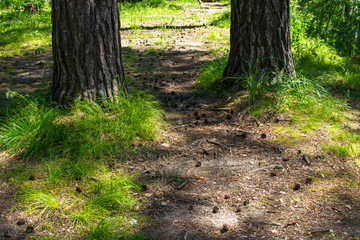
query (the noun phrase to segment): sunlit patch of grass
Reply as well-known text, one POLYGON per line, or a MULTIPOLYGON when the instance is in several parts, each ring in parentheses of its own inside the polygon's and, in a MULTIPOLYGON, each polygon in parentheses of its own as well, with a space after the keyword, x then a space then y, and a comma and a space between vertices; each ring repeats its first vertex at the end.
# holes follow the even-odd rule
POLYGON ((230 22, 231 18, 230 9, 228 8, 226 8, 226 10, 217 13, 212 16, 213 20, 212 18, 211 25, 214 26, 222 28, 226 28, 229 29, 230 27, 230 22))
POLYGON ((19 106, 16 114, 8 116, 8 121, 0 127, 0 144, 1 148, 21 153, 26 157, 35 157, 58 154, 60 151, 63 156, 71 156, 76 158, 80 156, 99 157, 112 152, 120 151, 121 146, 130 146, 134 138, 139 138, 145 140, 153 139, 161 121, 161 113, 157 107, 157 102, 148 97, 134 96, 129 100, 120 96, 117 101, 104 101, 100 103, 84 100, 80 100, 76 101, 71 111, 67 113, 40 103, 36 100, 23 99, 19 106))
POLYGON ((359 92, 360 86, 358 79, 359 75, 360 67, 351 62, 350 58, 339 56, 334 48, 330 47, 318 39, 303 39, 301 43, 297 44, 293 51, 297 67, 301 72, 306 77, 317 81, 326 86, 331 92, 335 93, 341 97, 348 95, 351 97, 360 98, 359 92))
POLYGON ((23 156, 33 156, 42 153, 46 149, 56 150, 59 141, 63 141, 65 138, 65 128, 56 122, 56 118, 61 115, 57 108, 49 108, 36 101, 30 101, 26 98, 22 98, 22 101, 18 107, 18 112, 13 115, 9 115, 7 124, 3 124, 0 128, 0 146, 4 149, 10 149, 15 152, 23 152, 23 156))
POLYGON ((152 47, 152 48, 145 49, 144 54, 146 55, 150 55, 157 54, 163 51, 163 49, 157 48, 152 47))
POLYGON ((43 10, 36 14, 25 13, 18 11, 0 11, 0 56, 5 56, 17 54, 22 54, 23 49, 25 48, 36 51, 40 47, 49 46, 51 43, 51 10, 48 6, 43 10))
MULTIPOLYGON (((100 222, 115 218, 121 221, 121 229, 118 229, 119 234, 126 234, 129 230, 130 225, 129 220, 137 218, 135 214, 135 207, 141 203, 134 197, 134 193, 138 192, 140 188, 138 183, 129 175, 120 170, 111 170, 107 168, 101 163, 97 165, 96 170, 91 174, 97 178, 88 176, 84 178, 71 179, 64 176, 59 176, 56 181, 49 182, 46 172, 38 169, 46 170, 49 167, 42 163, 28 166, 28 170, 31 175, 35 176, 32 181, 26 181, 22 187, 22 191, 18 198, 21 200, 21 205, 26 211, 25 215, 37 219, 39 225, 45 227, 48 223, 55 224, 60 224, 72 230, 73 233, 86 232, 94 226, 99 224, 100 222), (40 176, 38 172, 42 172, 40 176)), ((61 169, 65 174, 67 166, 60 163, 57 167, 61 169)), ((56 165, 57 160, 49 160, 52 166, 56 165)))
POLYGON ((125 239, 123 240, 129 239, 134 240, 139 239, 146 239, 150 238, 141 233, 136 233, 133 227, 129 226, 129 221, 121 217, 114 217, 112 218, 108 218, 101 221, 96 224, 92 225, 86 234, 85 233, 84 239, 94 240, 121 239, 125 239))
POLYGON ((102 179, 98 183, 94 184, 92 192, 94 193, 93 197, 90 201, 89 205, 109 211, 114 211, 118 213, 126 209, 129 210, 135 207, 137 201, 130 195, 131 191, 138 190, 138 188, 132 181, 129 177, 125 177, 125 175, 110 175, 108 174, 107 178, 102 179))
POLYGON ((344 118, 344 113, 348 108, 345 102, 334 98, 328 93, 326 89, 319 84, 306 78, 300 77, 295 79, 286 77, 279 81, 275 89, 278 91, 278 105, 277 107, 280 112, 289 113, 292 115, 292 119, 296 122, 302 123, 299 126, 302 131, 306 132, 317 127, 321 124, 339 121, 344 118))
POLYGON ((344 144, 340 143, 342 144, 337 144, 325 145, 323 149, 330 153, 338 157, 348 157, 353 155, 354 154, 354 150, 351 144, 344 144))
MULTIPOLYGON (((182 19, 186 19, 188 17, 187 14, 179 14, 179 12, 184 11, 189 11, 193 7, 198 7, 197 2, 191 1, 175 1, 155 0, 150 1, 140 1, 135 3, 133 2, 124 2, 120 4, 120 14, 122 23, 122 27, 140 29, 146 26, 157 26, 159 27, 176 26, 176 20, 182 19)), ((189 25, 196 24, 196 18, 194 20, 195 22, 190 22, 189 25)))
POLYGON ((201 67, 199 76, 195 85, 198 87, 202 88, 206 92, 209 94, 222 94, 224 91, 224 87, 219 84, 215 81, 222 79, 223 70, 224 70, 227 63, 227 57, 225 56, 219 56, 215 59, 207 62, 201 67))
POLYGON ((61 215, 63 208, 64 203, 59 200, 59 197, 48 191, 46 191, 42 189, 26 189, 22 195, 20 195, 20 199, 23 200, 23 204, 28 206, 27 207, 27 211, 30 213, 36 213, 37 217, 41 217, 44 215, 46 218, 53 215, 61 215))
POLYGON ((353 163, 359 166, 360 168, 360 159, 358 158, 356 159, 355 160, 354 158, 353 163))
POLYGON ((224 29, 216 27, 208 27, 209 30, 207 34, 196 37, 201 40, 203 43, 211 45, 211 52, 215 52, 224 53, 228 52, 230 48, 230 33, 228 29, 224 29))
POLYGON ((89 226, 92 222, 99 220, 101 218, 101 214, 98 213, 92 209, 87 207, 82 208, 84 209, 78 210, 80 209, 75 209, 70 213, 70 217, 69 217, 72 221, 72 226, 77 227, 89 226))
POLYGON ((360 133, 356 130, 348 126, 344 127, 340 124, 336 124, 328 127, 330 134, 329 141, 322 146, 325 151, 338 157, 350 157, 355 156, 360 153, 360 133))
POLYGON ((39 219, 41 225, 46 225, 51 220, 67 226, 76 232, 83 231, 87 232, 91 226, 95 226, 101 221, 113 218, 124 219, 121 230, 128 231, 129 222, 125 218, 130 213, 135 212, 139 201, 133 196, 140 189, 137 183, 131 177, 119 170, 107 166, 114 160, 127 159, 129 153, 133 153, 132 144, 134 140, 139 142, 152 141, 156 138, 162 124, 162 117, 157 102, 150 97, 140 93, 124 98, 120 95, 117 99, 94 102, 87 100, 76 100, 70 110, 58 109, 45 102, 20 95, 12 92, 11 97, 19 103, 13 112, 8 113, 7 120, 3 121, 0 130, 0 147, 18 159, 6 165, 10 169, 0 178, 10 184, 18 185, 23 189, 19 198, 28 214, 39 219))
POLYGON ((155 45, 164 46, 166 46, 170 44, 172 40, 172 38, 171 33, 163 33, 159 35, 159 36, 154 42, 155 45))
POLYGON ((279 126, 277 127, 276 127, 272 130, 272 134, 274 134, 275 138, 273 141, 274 142, 282 144, 287 146, 291 146, 301 142, 305 140, 301 137, 302 132, 298 129, 293 127, 279 126))

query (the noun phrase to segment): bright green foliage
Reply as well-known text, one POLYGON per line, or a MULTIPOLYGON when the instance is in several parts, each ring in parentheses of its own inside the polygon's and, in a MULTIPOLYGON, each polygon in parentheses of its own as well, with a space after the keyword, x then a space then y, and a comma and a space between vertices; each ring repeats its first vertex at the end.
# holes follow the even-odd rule
MULTIPOLYGON (((94 234, 101 229, 95 231, 94 226, 100 226, 105 221, 115 220, 118 224, 111 227, 107 225, 107 230, 102 228, 104 232, 111 229, 110 233, 117 229, 115 233, 119 236, 130 231, 126 225, 129 225, 129 219, 137 219, 131 216, 135 206, 139 202, 133 196, 134 192, 137 192, 139 188, 138 184, 129 176, 120 171, 116 172, 111 172, 105 168, 101 169, 102 163, 97 164, 97 170, 92 174, 96 174, 100 177, 96 182, 87 177, 75 184, 83 189, 84 193, 75 191, 74 182, 65 178, 59 179, 54 185, 42 179, 31 182, 27 182, 23 187, 23 191, 19 198, 21 201, 22 206, 26 208, 28 213, 33 215, 37 219, 48 220, 52 222, 56 219, 62 219, 61 224, 86 231, 85 235, 90 234, 94 234)), ((64 170, 65 165, 58 165, 64 170)), ((56 164, 58 160, 54 160, 52 164, 56 164)))
POLYGON ((278 109, 281 111, 293 114, 293 120, 297 122, 297 119, 304 121, 306 119, 305 124, 300 127, 301 130, 306 131, 327 122, 329 123, 336 120, 340 120, 343 115, 343 113, 347 108, 346 103, 331 97, 327 90, 318 83, 304 77, 293 78, 285 76, 280 79, 275 86, 275 91, 278 96, 278 109))
POLYGON ((359 53, 360 49, 360 43, 358 35, 360 31, 360 1, 356 0, 336 0, 322 1, 318 0, 314 1, 302 0, 298 0, 297 4, 308 20, 304 21, 307 33, 314 37, 320 37, 330 44, 334 46, 338 49, 351 56, 359 53))
POLYGON ((291 36, 292 46, 293 48, 297 48, 299 43, 300 45, 302 42, 306 37, 307 19, 308 21, 309 17, 305 12, 301 10, 300 6, 298 4, 298 0, 293 0, 291 1, 290 2, 290 16, 291 36))
POLYGON ((22 183, 22 193, 19 197, 28 214, 32 215, 44 222, 57 219, 70 228, 77 228, 84 233, 86 239, 110 239, 132 233, 127 215, 134 213, 138 200, 132 195, 140 189, 137 182, 120 170, 109 169, 108 164, 115 159, 125 159, 133 141, 145 141, 154 139, 162 123, 161 114, 157 107, 158 103, 150 97, 137 94, 125 98, 120 95, 116 98, 95 102, 88 100, 77 100, 69 111, 56 108, 41 100, 24 97, 12 91, 8 96, 18 101, 17 109, 8 114, 8 118, 2 124, 0 130, 0 147, 16 155, 30 158, 29 165, 16 167, 1 177, 15 183, 22 183), (27 181, 31 175, 33 180, 27 181))

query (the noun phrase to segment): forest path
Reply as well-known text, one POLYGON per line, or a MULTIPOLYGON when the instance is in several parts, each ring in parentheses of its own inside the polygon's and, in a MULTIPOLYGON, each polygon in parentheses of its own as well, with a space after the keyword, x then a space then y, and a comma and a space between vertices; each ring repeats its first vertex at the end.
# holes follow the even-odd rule
MULTIPOLYGON (((142 212, 151 219, 150 223, 138 226, 150 238, 163 240, 174 239, 331 239, 331 230, 340 235, 346 232, 345 239, 353 239, 352 235, 356 233, 360 236, 360 204, 354 197, 360 193, 350 193, 340 185, 329 190, 329 195, 321 195, 323 189, 328 187, 326 173, 318 171, 324 165, 331 169, 338 169, 339 175, 346 174, 346 162, 335 164, 330 160, 312 155, 310 166, 305 163, 300 149, 274 144, 271 128, 275 123, 279 126, 292 123, 270 112, 262 119, 255 119, 227 101, 213 100, 194 87, 201 66, 219 56, 220 48, 228 48, 222 39, 229 35, 228 29, 211 27, 211 15, 224 11, 224 5, 217 3, 206 3, 202 6, 187 9, 180 14, 188 16, 178 20, 176 15, 171 22, 155 22, 138 28, 125 25, 121 33, 126 73, 133 87, 144 89, 157 97, 163 105, 167 124, 165 135, 161 142, 142 151, 142 155, 126 163, 129 172, 138 174, 140 179, 144 184, 144 191, 142 212), (313 182, 317 177, 325 180, 313 182)), ((15 70, 9 73, 1 72, 0 92, 6 92, 9 87, 31 92, 48 86, 51 72, 50 48, 35 58, 24 58, 17 56, 1 59, 1 66, 15 70)), ((0 232, 19 232, 10 239, 24 239, 25 225, 10 227, 17 223, 18 217, 11 209, 16 189, 0 185, 0 232)))
POLYGON ((216 3, 206 3, 205 6, 183 12, 190 16, 196 14, 202 20, 194 24, 190 18, 184 21, 176 21, 177 27, 163 29, 153 26, 145 27, 137 32, 138 39, 130 29, 123 32, 124 52, 126 56, 137 55, 133 62, 126 67, 128 75, 133 80, 136 87, 150 91, 162 102, 169 125, 166 129, 167 136, 159 146, 159 150, 144 153, 144 159, 136 159, 129 163, 129 170, 138 172, 146 183, 145 188, 146 203, 143 212, 153 220, 142 230, 156 239, 288 239, 329 238, 332 230, 355 232, 360 218, 359 214, 353 215, 351 219, 344 215, 342 210, 336 211, 340 206, 333 207, 330 199, 313 198, 312 176, 318 175, 318 167, 324 163, 315 160, 310 167, 302 160, 303 156, 300 150, 272 143, 270 125, 281 117, 271 113, 259 121, 245 114, 226 102, 215 102, 199 92, 194 86, 201 65, 219 56, 210 50, 225 43, 207 41, 206 37, 212 30, 206 17, 217 11, 221 11, 224 7, 216 3), (164 44, 158 44, 160 38, 164 44))

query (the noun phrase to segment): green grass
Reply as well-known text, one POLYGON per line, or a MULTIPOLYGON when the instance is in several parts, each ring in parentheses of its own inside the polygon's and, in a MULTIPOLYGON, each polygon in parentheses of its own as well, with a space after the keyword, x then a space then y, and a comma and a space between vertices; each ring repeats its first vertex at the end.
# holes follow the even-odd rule
MULTIPOLYGON (((78 99, 70 109, 62 109, 53 106, 42 97, 22 97, 14 92, 7 101, 15 106, 7 114, 7 118, 0 119, 0 146, 10 157, 0 163, 6 169, 0 179, 21 189, 18 198, 25 210, 24 217, 39 221, 39 228, 48 228, 45 234, 51 232, 55 235, 36 235, 36 239, 115 239, 143 239, 147 237, 135 232, 138 228, 135 220, 144 221, 136 210, 142 205, 138 198, 140 194, 140 183, 135 180, 136 176, 128 175, 116 165, 122 160, 135 157, 138 149, 133 143, 152 141, 157 138, 162 125, 161 112, 155 100, 143 94, 137 94, 128 99, 119 97, 119 101, 92 102, 78 99), (71 233, 56 233, 59 225, 69 229, 71 233)), ((243 80, 247 89, 240 99, 248 112, 259 119, 270 110, 290 116, 292 121, 288 125, 280 123, 273 128, 274 142, 294 147, 308 144, 306 140, 323 130, 327 139, 321 143, 323 153, 336 158, 358 157, 360 150, 360 136, 355 123, 358 119, 346 102, 360 100, 359 67, 319 40, 301 37, 294 45, 294 54, 298 78, 293 78, 282 75, 272 84, 261 85, 256 78, 256 70, 243 80)), ((219 82, 226 64, 229 47, 230 12, 228 7, 221 12, 201 19, 194 8, 200 8, 196 0, 173 1, 159 0, 146 0, 137 2, 120 3, 122 28, 129 28, 127 39, 149 39, 149 43, 159 45, 145 50, 144 55, 163 52, 171 41, 172 32, 179 34, 178 21, 188 20, 185 25, 192 27, 203 23, 207 24, 207 34, 197 37, 211 48, 210 52, 215 52, 216 59, 206 62, 200 70, 197 86, 204 89, 206 93, 218 95, 227 94, 219 82), (156 34, 147 33, 146 27, 154 27, 156 34)), ((0 11, 0 56, 24 55, 30 57, 48 50, 51 43, 51 23, 50 8, 35 14, 28 14, 6 10, 0 11)), ((161 179, 171 179, 173 183, 180 184, 186 180, 176 171, 160 173, 154 177, 161 179)), ((155 68, 149 66, 138 71, 151 79, 155 68)), ((124 61, 134 62, 136 54, 124 55, 124 61)), ((9 68, 2 71, 9 75, 14 70, 9 68)), ((354 159, 353 163, 359 165, 359 159, 354 159)), ((130 45, 137 45, 135 40, 130 45)))
POLYGON ((42 189, 38 189, 26 188, 23 193, 19 198, 24 201, 24 205, 25 204, 28 206, 27 211, 30 213, 36 212, 39 218, 44 216, 47 218, 51 215, 61 215, 62 210, 63 208, 62 203, 57 196, 56 196, 52 193, 42 189))
POLYGON ((19 198, 29 217, 37 219, 41 222, 41 226, 63 224, 77 233, 81 232, 86 239, 98 239, 101 234, 107 240, 106 236, 125 236, 134 234, 134 229, 129 228, 129 219, 136 218, 136 208, 140 203, 134 195, 139 193, 139 184, 130 176, 117 168, 110 167, 114 162, 128 159, 128 155, 136 153, 136 149, 132 146, 133 141, 140 142, 153 141, 158 135, 162 125, 161 112, 158 107, 158 103, 150 97, 140 93, 131 95, 128 99, 120 95, 116 100, 104 100, 100 102, 95 102, 87 100, 76 100, 71 109, 60 109, 36 98, 25 97, 17 93, 11 92, 12 101, 16 101, 16 108, 13 112, 9 112, 6 120, 2 122, 0 129, 0 148, 14 157, 5 165, 10 169, 1 176, 2 180, 18 186, 22 189, 19 198), (106 224, 111 220, 112 224, 106 224))
MULTIPOLYGON (((139 217, 136 216, 135 206, 141 203, 134 197, 134 193, 138 192, 140 188, 137 182, 131 177, 120 170, 112 170, 106 169, 100 162, 95 173, 92 173, 99 178, 95 181, 89 177, 76 181, 60 177, 56 183, 47 182, 46 175, 42 177, 38 175, 36 179, 32 181, 25 181, 22 192, 19 197, 22 206, 25 207, 28 217, 33 218, 38 221, 44 226, 49 223, 52 226, 60 224, 74 230, 82 232, 84 236, 92 235, 99 231, 98 227, 105 222, 112 221, 112 225, 106 225, 102 226, 101 231, 110 231, 104 234, 114 233, 115 228, 118 237, 134 231, 128 227, 132 224, 128 222, 139 217), (113 225, 116 221, 117 225, 113 225)), ((35 174, 37 168, 42 168, 41 164, 32 169, 35 174)), ((55 160, 51 160, 55 165, 55 160)))
POLYGON ((51 43, 51 11, 49 7, 47 7, 38 13, 34 14, 8 10, 0 10, 0 56, 6 56, 24 54, 29 54, 29 51, 38 54, 40 49, 44 49, 49 47, 51 43))
MULTIPOLYGON (((324 126, 332 126, 332 130, 327 133, 328 140, 322 142, 322 150, 327 154, 342 157, 352 157, 360 154, 359 139, 359 134, 355 126, 343 129, 342 125, 347 122, 356 122, 356 118, 347 102, 359 102, 360 82, 358 77, 360 68, 344 57, 339 56, 335 50, 318 40, 306 39, 294 49, 294 57, 296 62, 297 78, 279 74, 270 84, 258 83, 255 69, 246 77, 240 79, 247 91, 236 101, 255 117, 260 118, 270 110, 281 114, 285 114, 291 117, 292 127, 279 127, 274 129, 273 133, 276 137, 273 141, 288 145, 301 145, 304 141, 304 134, 311 136, 324 126), (247 98, 247 104, 243 103, 247 98)), ((226 57, 219 57, 216 59, 205 63, 201 69, 197 84, 207 92, 211 94, 217 93, 219 88, 219 82, 226 64, 226 57)), ((352 107, 358 107, 354 103, 352 107)))
POLYGON ((227 60, 227 56, 223 55, 225 56, 220 56, 213 60, 207 62, 201 67, 199 76, 197 79, 196 86, 202 88, 207 94, 212 95, 219 95, 223 94, 225 90, 221 85, 217 83, 217 80, 220 80, 222 77, 223 71, 226 66, 227 60))
MULTIPOLYGON (((120 15, 122 23, 122 28, 140 29, 144 27, 154 26, 159 27, 171 27, 176 26, 175 21, 181 19, 185 19, 187 18, 186 14, 179 14, 180 11, 187 11, 191 7, 197 6, 198 2, 190 0, 176 1, 155 0, 151 0, 145 1, 146 0, 133 3, 135 2, 125 2, 120 4, 120 15)), ((195 25, 197 22, 190 22, 189 25, 195 25)))
POLYGON ((231 18, 230 8, 226 8, 226 10, 222 12, 216 13, 218 14, 213 15, 213 18, 210 25, 222 28, 226 28, 229 29, 230 27, 230 16, 231 18))
POLYGON ((79 100, 75 102, 73 107, 70 112, 61 111, 55 107, 51 107, 43 104, 36 100, 32 100, 22 97, 18 107, 18 111, 14 114, 9 116, 5 124, 0 127, 0 146, 5 149, 20 153, 25 157, 36 157, 34 158, 60 154, 75 158, 85 156, 94 158, 103 156, 117 151, 121 151, 125 148, 131 145, 132 141, 138 138, 144 140, 150 140, 155 137, 156 130, 158 130, 158 124, 161 118, 161 114, 158 110, 156 101, 146 96, 132 96, 130 100, 119 96, 118 101, 104 101, 100 103, 84 100, 79 100))
POLYGON ((210 45, 211 52, 213 52, 223 54, 228 52, 230 48, 230 35, 228 29, 226 28, 213 27, 211 26, 212 27, 207 27, 208 31, 208 33, 202 36, 197 37, 201 39, 204 44, 206 44, 210 45))

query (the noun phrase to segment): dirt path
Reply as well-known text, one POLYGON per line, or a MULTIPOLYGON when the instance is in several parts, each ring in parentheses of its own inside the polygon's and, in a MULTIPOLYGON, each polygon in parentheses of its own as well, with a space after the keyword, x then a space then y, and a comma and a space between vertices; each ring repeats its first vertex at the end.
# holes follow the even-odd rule
MULTIPOLYGON (((168 125, 165 139, 155 146, 155 150, 143 151, 143 156, 128 163, 129 171, 138 173, 144 184, 144 205, 142 212, 151 219, 150 223, 138 227, 152 239, 311 239, 330 239, 332 232, 345 239, 354 239, 354 234, 360 235, 360 204, 354 197, 360 193, 350 193, 340 186, 331 191, 336 197, 317 195, 317 188, 323 186, 318 182, 315 187, 314 179, 320 176, 320 166, 327 165, 341 174, 346 174, 347 163, 333 164, 330 159, 315 156, 311 158, 311 165, 307 165, 300 149, 294 149, 272 143, 270 127, 280 117, 270 114, 259 122, 226 102, 215 102, 202 96, 194 86, 199 67, 205 62, 214 58, 215 54, 209 52, 211 45, 204 43, 200 36, 208 33, 206 16, 221 9, 222 5, 214 3, 186 12, 190 15, 195 12, 203 15, 204 22, 199 22, 196 26, 183 22, 173 23, 182 28, 164 30, 151 26, 140 31, 140 35, 148 35, 148 38, 134 38, 131 29, 122 31, 124 55, 130 57, 136 56, 133 61, 127 61, 126 72, 133 81, 133 87, 141 88, 154 94, 163 104, 168 125), (160 47, 153 43, 164 34, 168 35, 169 44, 160 47)), ((20 68, 7 76, 16 88, 38 83, 30 79, 40 76, 44 79, 49 79, 49 65, 43 62, 47 55, 28 63, 26 59, 8 59, 8 63, 20 68), (19 66, 29 63, 23 69, 19 66), (28 79, 30 84, 22 83, 28 79)), ((3 185, 0 189, 0 216, 0 231, 4 230, 5 224, 11 232, 17 231, 6 225, 6 217, 11 217, 9 202, 14 191, 3 185)), ((8 82, 2 82, 1 88, 6 89, 8 82)), ((277 124, 292 124, 285 121, 277 124)), ((21 237, 13 235, 13 239, 21 237)))
MULTIPOLYGON (((160 99, 165 107, 167 121, 172 124, 167 129, 168 138, 159 146, 162 151, 145 154, 144 159, 136 159, 128 166, 133 171, 138 171, 148 182, 144 188, 148 202, 143 212, 153 220, 142 230, 157 239, 289 239, 330 238, 333 231, 339 234, 347 233, 346 239, 351 238, 351 234, 359 233, 360 214, 353 209, 348 209, 342 204, 324 196, 314 198, 316 190, 312 190, 312 176, 317 176, 319 167, 323 164, 328 164, 326 159, 312 159, 312 165, 307 165, 300 150, 289 148, 271 143, 272 136, 268 130, 270 124, 277 120, 278 116, 272 116, 259 122, 245 115, 225 103, 213 102, 199 95, 193 86, 197 71, 203 62, 214 58, 213 54, 209 53, 209 46, 202 43, 198 37, 207 34, 206 26, 193 28, 184 27, 179 31, 173 31, 172 42, 165 50, 153 53, 146 52, 154 46, 151 38, 145 40, 127 40, 127 32, 123 33, 125 46, 136 41, 136 46, 131 48, 132 53, 138 55, 133 68, 129 68, 129 74, 138 80, 137 85, 148 89, 160 99), (150 69, 150 75, 143 69, 150 69)), ((204 14, 219 9, 209 5, 201 10, 204 14)), ((143 30, 144 34, 152 34, 155 38, 160 33, 155 30, 143 30)), ((352 200, 352 205, 359 209, 360 204, 352 200)), ((186 26, 184 21, 178 25, 186 26)))

